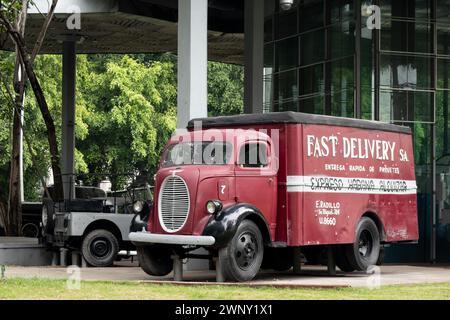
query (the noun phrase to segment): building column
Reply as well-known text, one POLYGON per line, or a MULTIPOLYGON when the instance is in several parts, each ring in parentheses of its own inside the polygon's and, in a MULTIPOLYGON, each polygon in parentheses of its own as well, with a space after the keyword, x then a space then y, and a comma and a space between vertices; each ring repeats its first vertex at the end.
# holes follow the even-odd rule
POLYGON ((207 117, 207 76, 208 56, 207 52, 208 48, 208 0, 178 0, 178 13, 179 17, 178 22, 178 114, 177 129, 185 129, 190 119, 207 117))
POLYGON ((63 177, 64 199, 71 199, 75 198, 75 177, 73 176, 75 172, 74 167, 75 139, 75 110, 76 69, 76 44, 75 40, 67 40, 63 42, 62 91, 62 143, 61 166, 63 177))
POLYGON ((245 74, 244 110, 245 113, 263 113, 263 87, 264 83, 263 79, 264 61, 264 6, 260 0, 245 0, 245 74))

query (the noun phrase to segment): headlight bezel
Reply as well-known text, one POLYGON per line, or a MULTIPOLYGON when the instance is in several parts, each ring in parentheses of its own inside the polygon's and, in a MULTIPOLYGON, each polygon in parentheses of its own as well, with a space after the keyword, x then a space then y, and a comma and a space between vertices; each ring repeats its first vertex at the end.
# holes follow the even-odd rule
POLYGON ((139 214, 143 212, 145 205, 146 204, 142 201, 138 200, 133 203, 133 211, 135 214, 139 214))
POLYGON ((205 208, 206 210, 209 214, 214 215, 218 213, 222 210, 223 206, 220 200, 210 200, 206 202, 205 208))

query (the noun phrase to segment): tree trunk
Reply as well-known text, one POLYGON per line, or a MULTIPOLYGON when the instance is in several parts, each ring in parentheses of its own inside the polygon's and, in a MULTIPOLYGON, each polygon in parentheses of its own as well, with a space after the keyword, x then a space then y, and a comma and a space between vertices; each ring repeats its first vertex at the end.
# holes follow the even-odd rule
MULTIPOLYGON (((20 235, 22 222, 21 205, 21 175, 20 171, 21 153, 21 130, 22 126, 21 119, 23 107, 23 102, 25 83, 25 73, 22 68, 20 56, 16 44, 16 58, 14 78, 15 106, 13 120, 11 159, 11 164, 9 182, 8 218, 8 225, 6 229, 7 236, 16 236, 20 235)), ((28 0, 22 0, 22 12, 17 16, 16 28, 23 37, 25 27, 27 14, 28 0)))
MULTIPOLYGON (((54 179, 54 192, 55 200, 63 200, 63 187, 59 153, 54 122, 50 112, 41 86, 34 71, 33 62, 34 56, 30 58, 22 34, 15 29, 8 20, 3 17, 0 17, 6 29, 16 45, 17 49, 36 99, 38 105, 45 123, 47 131, 47 137, 51 158, 51 163, 54 179)), ((56 5, 57 1, 53 0, 51 8, 47 17, 49 21, 53 15, 53 11, 56 5)), ((37 45, 39 47, 39 42, 45 33, 41 31, 37 45)), ((48 27, 48 22, 44 22, 44 28, 48 27)), ((36 54, 36 50, 34 50, 33 55, 36 54)))
POLYGON ((1 198, 0 201, 0 236, 6 235, 7 229, 7 224, 8 226, 7 219, 7 204, 1 198))

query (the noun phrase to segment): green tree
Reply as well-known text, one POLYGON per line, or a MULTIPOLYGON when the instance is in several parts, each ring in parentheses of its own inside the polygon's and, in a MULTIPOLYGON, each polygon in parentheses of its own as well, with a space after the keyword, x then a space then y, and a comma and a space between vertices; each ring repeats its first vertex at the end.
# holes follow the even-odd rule
MULTIPOLYGON (((83 155, 90 173, 100 174, 105 173, 121 174, 126 173, 137 173, 146 171, 155 172, 159 159, 159 154, 176 127, 176 87, 174 83, 173 64, 168 62, 151 62, 146 65, 128 56, 124 56, 119 59, 96 61, 96 68, 100 73, 94 71, 82 73, 79 88, 87 102, 87 111, 90 116, 86 120, 90 132, 83 141, 78 141, 78 148, 83 155)), ((126 182, 124 178, 117 178, 112 180, 114 188, 121 188, 126 182)))
POLYGON ((231 115, 242 113, 244 108, 244 78, 243 67, 239 66, 214 62, 210 62, 208 65, 208 112, 209 116, 231 115))

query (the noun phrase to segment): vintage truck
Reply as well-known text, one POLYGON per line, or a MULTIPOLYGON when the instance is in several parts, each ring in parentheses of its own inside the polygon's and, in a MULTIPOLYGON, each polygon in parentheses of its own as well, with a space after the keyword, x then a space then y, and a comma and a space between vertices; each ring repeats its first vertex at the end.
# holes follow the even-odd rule
POLYGON ((189 124, 187 133, 174 136, 167 144, 155 180, 155 200, 146 230, 130 233, 129 237, 136 246, 141 267, 150 275, 163 276, 173 271, 173 259, 202 256, 189 254, 197 248, 204 248, 209 252, 202 258, 216 260, 226 281, 247 281, 254 278, 262 266, 279 270, 287 270, 300 261, 299 255, 303 254, 309 262, 320 262, 325 251, 343 272, 363 271, 380 262, 380 253, 384 245, 392 243, 409 243, 418 241, 417 206, 413 148, 410 128, 377 122, 289 112, 256 115, 244 115, 193 120, 189 124))
MULTIPOLYGON (((44 199, 42 207, 42 220, 41 224, 44 242, 51 248, 56 249, 64 248, 74 251, 79 251, 89 266, 98 267, 104 267, 111 266, 117 258, 120 251, 129 252, 135 250, 128 237, 130 230, 130 225, 136 225, 140 216, 144 217, 149 214, 153 202, 152 189, 148 184, 132 184, 126 190, 107 193, 100 188, 79 186, 76 187, 76 197, 70 200, 62 201, 54 201, 50 198, 44 199)), ((52 194, 52 187, 48 189, 52 194)))

